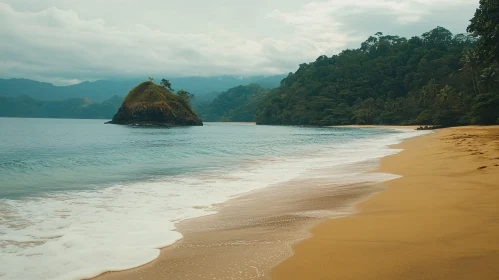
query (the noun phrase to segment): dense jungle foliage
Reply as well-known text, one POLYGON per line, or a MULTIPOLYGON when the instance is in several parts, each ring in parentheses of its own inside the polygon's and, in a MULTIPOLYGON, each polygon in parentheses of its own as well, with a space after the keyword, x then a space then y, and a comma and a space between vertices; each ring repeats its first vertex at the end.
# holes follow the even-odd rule
POLYGON ((385 35, 379 32, 362 43, 360 49, 348 50, 331 57, 321 56, 314 62, 300 65, 299 69, 282 80, 280 87, 271 91, 259 105, 255 118, 258 124, 313 125, 370 124, 433 124, 447 126, 473 124, 499 124, 499 83, 497 62, 499 46, 499 1, 481 0, 480 5, 468 29, 469 34, 460 34, 454 35, 447 29, 438 27, 420 36, 408 39, 397 36, 385 35))
POLYGON ((212 101, 204 104, 194 105, 194 109, 203 121, 221 122, 252 122, 254 119, 258 104, 262 101, 265 95, 269 91, 256 84, 252 84, 244 86, 238 86, 221 93, 212 101))

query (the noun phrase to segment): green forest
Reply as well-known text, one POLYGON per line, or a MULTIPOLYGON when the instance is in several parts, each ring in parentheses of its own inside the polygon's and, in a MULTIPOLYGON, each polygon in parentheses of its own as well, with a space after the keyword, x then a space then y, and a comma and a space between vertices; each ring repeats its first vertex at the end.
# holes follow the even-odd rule
POLYGON ((255 118, 258 124, 309 125, 380 124, 412 124, 449 126, 473 124, 499 124, 499 79, 498 75, 499 35, 499 1, 482 0, 465 34, 454 34, 441 26, 421 35, 409 39, 397 36, 385 35, 379 32, 369 38, 357 49, 347 50, 331 57, 321 56, 314 62, 300 65, 298 70, 283 79, 280 86, 268 93, 259 105, 255 118))
POLYGON ((250 85, 234 87, 218 95, 213 101, 197 105, 194 105, 194 109, 203 121, 214 122, 252 122, 254 119, 258 105, 260 104, 268 92, 268 90, 263 88, 257 84, 250 84, 250 85))

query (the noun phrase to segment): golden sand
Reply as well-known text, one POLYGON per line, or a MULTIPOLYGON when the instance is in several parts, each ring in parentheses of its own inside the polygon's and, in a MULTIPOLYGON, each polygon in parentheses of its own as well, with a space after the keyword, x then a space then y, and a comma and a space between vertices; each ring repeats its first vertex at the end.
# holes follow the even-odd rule
POLYGON ((218 214, 182 222, 176 226, 185 238, 169 247, 162 249, 159 259, 138 268, 120 272, 103 274, 95 280, 176 279, 271 279, 299 280, 318 279, 499 279, 499 127, 467 127, 439 130, 434 134, 408 140, 399 146, 407 150, 400 154, 382 159, 381 172, 401 174, 403 178, 385 183, 390 188, 359 205, 360 213, 343 218, 327 220, 330 216, 351 214, 354 203, 382 190, 381 185, 369 183, 350 185, 338 185, 333 182, 309 178, 303 178, 241 196, 217 207, 218 214), (291 257, 290 244, 294 244, 295 255, 291 257), (299 241, 311 236, 308 231, 312 228, 313 237, 304 241, 299 241))
POLYGON ((388 190, 377 195, 359 205, 360 213, 350 217, 324 221, 312 231, 313 237, 294 245, 295 254, 272 270, 272 280, 312 279, 378 279, 382 280, 399 279, 499 279, 499 127, 469 127, 442 129, 431 135, 410 139, 398 146, 406 150, 402 153, 383 159, 380 171, 404 175, 399 179, 387 182, 388 190))
POLYGON ((142 279, 146 280, 195 279, 270 279, 271 268, 292 255, 291 245, 310 236, 309 230, 319 222, 333 216, 352 214, 354 203, 380 190, 380 186, 376 183, 339 184, 325 179, 304 178, 249 193, 231 200, 217 207, 218 214, 185 221, 177 224, 177 228, 185 237, 171 246, 162 249, 159 258, 143 266, 125 271, 105 273, 94 280, 131 280, 142 279))
POLYGON ((348 128, 376 128, 385 129, 389 128, 398 129, 409 129, 414 130, 422 126, 418 125, 373 125, 341 125, 339 126, 329 126, 329 127, 348 128))

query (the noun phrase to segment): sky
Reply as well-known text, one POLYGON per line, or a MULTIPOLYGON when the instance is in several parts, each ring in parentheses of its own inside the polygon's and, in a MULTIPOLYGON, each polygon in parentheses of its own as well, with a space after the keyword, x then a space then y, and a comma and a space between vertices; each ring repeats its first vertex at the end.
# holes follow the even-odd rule
POLYGON ((332 56, 347 48, 358 48, 361 42, 377 32, 408 37, 417 36, 438 26, 442 26, 457 34, 464 32, 478 5, 478 0, 245 0, 5 0, 0 0, 0 78, 26 78, 49 82, 59 85, 73 84, 81 81, 114 78, 159 76, 163 77, 233 75, 241 76, 282 74, 295 71, 300 63, 313 61, 320 55, 332 56))

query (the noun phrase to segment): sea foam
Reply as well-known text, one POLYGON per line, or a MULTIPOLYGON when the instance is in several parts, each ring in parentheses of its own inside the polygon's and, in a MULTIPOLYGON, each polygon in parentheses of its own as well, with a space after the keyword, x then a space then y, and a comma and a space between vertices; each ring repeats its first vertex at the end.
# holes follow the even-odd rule
MULTIPOLYGON (((224 202, 237 195, 288 181, 301 176, 314 176, 314 170, 328 168, 337 171, 327 175, 333 180, 347 183, 356 182, 355 173, 341 167, 397 153, 401 150, 389 149, 388 145, 399 143, 404 139, 426 133, 414 131, 400 131, 400 133, 378 135, 374 137, 333 146, 321 145, 309 147, 305 150, 299 150, 292 156, 255 159, 226 170, 216 170, 181 176, 172 176, 136 183, 113 185, 90 191, 61 192, 36 198, 27 198, 20 200, 0 199, 0 278, 8 280, 30 279, 48 279, 61 280, 90 278, 107 271, 123 270, 143 265, 158 257, 160 248, 170 245, 182 238, 181 234, 175 230, 175 223, 187 219, 214 214, 213 205, 224 202)), ((371 179, 380 181, 392 179, 397 176, 385 174, 374 174, 371 179)))

